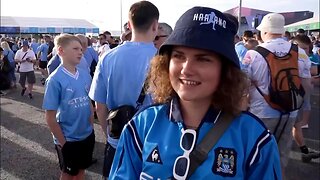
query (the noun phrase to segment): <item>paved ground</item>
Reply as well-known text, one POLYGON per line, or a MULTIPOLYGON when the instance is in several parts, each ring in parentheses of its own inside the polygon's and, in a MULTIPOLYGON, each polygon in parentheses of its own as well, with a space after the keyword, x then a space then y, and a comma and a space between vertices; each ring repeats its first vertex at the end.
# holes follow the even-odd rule
MULTIPOLYGON (((59 173, 57 156, 52 142, 52 138, 44 118, 44 112, 41 108, 43 93, 43 87, 40 83, 39 73, 37 71, 37 83, 35 87, 34 99, 30 100, 27 96, 21 98, 20 93, 21 88, 11 91, 5 96, 1 98, 1 174, 0 179, 21 179, 25 180, 34 179, 58 179, 59 173)), ((299 150, 295 145, 290 153, 290 160, 288 170, 289 179, 293 180, 308 179, 312 180, 316 179, 320 179, 320 163, 319 159, 307 164, 300 161, 299 150)), ((320 149, 319 118, 320 107, 319 100, 319 86, 312 98, 313 102, 312 117, 309 125, 310 129, 304 130, 306 137, 306 141, 309 146, 316 149, 320 149)), ((94 156, 98 158, 98 162, 89 168, 87 172, 86 179, 101 179, 101 171, 103 159, 104 143, 104 138, 99 126, 95 123, 96 142, 94 156)))

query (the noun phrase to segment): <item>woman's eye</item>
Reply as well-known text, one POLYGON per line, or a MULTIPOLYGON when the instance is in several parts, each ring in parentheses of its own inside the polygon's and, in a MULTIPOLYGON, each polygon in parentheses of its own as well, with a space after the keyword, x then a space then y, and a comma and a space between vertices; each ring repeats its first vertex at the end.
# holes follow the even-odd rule
POLYGON ((207 58, 203 58, 202 57, 198 58, 198 61, 207 62, 211 62, 211 59, 207 58))
POLYGON ((183 55, 179 54, 173 54, 173 58, 178 59, 183 59, 184 58, 183 55))

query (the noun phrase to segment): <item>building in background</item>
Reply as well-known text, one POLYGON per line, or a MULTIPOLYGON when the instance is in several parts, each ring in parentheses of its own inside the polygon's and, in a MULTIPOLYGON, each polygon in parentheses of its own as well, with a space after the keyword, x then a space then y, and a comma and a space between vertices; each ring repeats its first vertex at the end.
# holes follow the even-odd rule
MULTIPOLYGON (((256 28, 260 23, 264 15, 265 15, 272 12, 268 11, 267 11, 255 9, 245 7, 241 7, 241 24, 239 32, 240 36, 245 30, 249 30, 256 31, 256 28)), ((313 17, 314 13, 310 11, 297 11, 293 12, 281 12, 278 14, 282 14, 285 18, 285 25, 287 25, 301 21, 308 19, 313 17)), ((239 6, 226 11, 225 12, 233 15, 237 17, 238 17, 239 13, 239 6)))

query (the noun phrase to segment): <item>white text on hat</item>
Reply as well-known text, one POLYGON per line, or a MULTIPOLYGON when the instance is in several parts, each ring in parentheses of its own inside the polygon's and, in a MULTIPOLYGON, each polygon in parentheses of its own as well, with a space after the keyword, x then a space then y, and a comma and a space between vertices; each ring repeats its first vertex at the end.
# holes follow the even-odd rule
POLYGON ((222 19, 221 18, 216 16, 214 12, 212 12, 209 14, 198 13, 194 14, 193 19, 193 21, 201 21, 203 22, 199 24, 201 25, 210 24, 212 23, 213 25, 212 29, 215 30, 216 30, 215 27, 216 24, 224 28, 226 28, 226 20, 222 19))

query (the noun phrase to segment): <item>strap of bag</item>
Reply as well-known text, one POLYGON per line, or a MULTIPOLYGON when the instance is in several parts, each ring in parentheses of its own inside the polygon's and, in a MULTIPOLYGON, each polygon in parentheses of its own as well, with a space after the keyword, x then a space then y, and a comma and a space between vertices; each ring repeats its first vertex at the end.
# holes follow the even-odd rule
POLYGON ((234 116, 230 114, 226 113, 223 113, 221 117, 209 131, 200 143, 201 144, 197 145, 195 149, 191 152, 190 157, 190 166, 187 178, 188 180, 190 177, 199 166, 207 159, 209 151, 211 150, 221 137, 233 121, 234 120, 234 116))
POLYGON ((143 102, 145 98, 145 94, 146 82, 144 82, 144 83, 141 90, 140 94, 136 102, 137 106, 136 107, 137 111, 143 103, 143 102))
MULTIPOLYGON (((258 46, 255 48, 255 52, 256 50, 261 56, 262 54, 262 56, 265 60, 268 65, 268 61, 266 59, 269 53, 270 54, 271 52, 269 50, 260 46, 258 46)), ((265 97, 265 96, 261 90, 260 89, 255 82, 252 81, 252 83, 256 88, 259 93, 264 97, 265 97)))
POLYGON ((23 61, 24 57, 29 53, 27 51, 22 58, 23 61))

